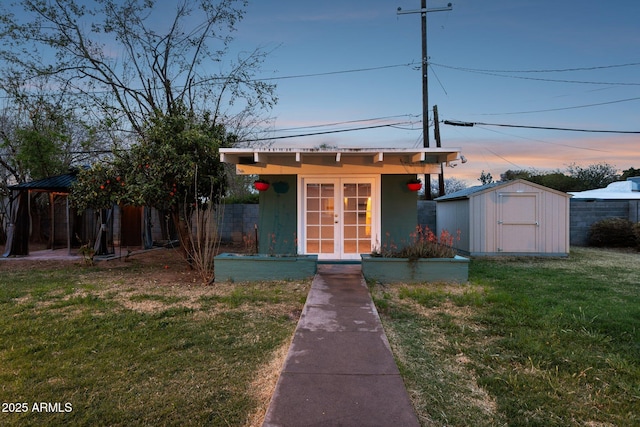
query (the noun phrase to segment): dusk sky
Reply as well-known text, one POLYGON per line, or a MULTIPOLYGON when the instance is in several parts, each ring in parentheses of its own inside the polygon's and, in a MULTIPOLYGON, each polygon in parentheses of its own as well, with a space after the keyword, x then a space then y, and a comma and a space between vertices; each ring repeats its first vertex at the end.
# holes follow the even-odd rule
MULTIPOLYGON (((562 128, 640 132, 640 2, 633 0, 610 2, 590 0, 518 0, 453 0, 453 11, 428 13, 429 106, 438 105, 440 120, 562 128)), ((276 137, 399 123, 394 127, 274 140, 274 145, 310 147, 325 144, 346 147, 422 147, 421 117, 422 107, 420 14, 397 15, 398 6, 406 11, 420 9, 420 0, 328 0, 322 1, 278 0, 252 1, 236 35, 236 47, 260 47, 271 51, 260 77, 277 77, 279 103, 271 113, 274 118, 272 136, 276 137), (332 74, 303 77, 296 76, 326 73, 332 74)), ((482 169, 496 177, 507 169, 562 169, 574 162, 582 166, 605 161, 621 170, 640 166, 640 134, 594 133, 524 129, 492 126, 454 127, 441 124, 442 145, 460 148, 469 161, 445 172, 475 185, 482 169)), ((446 7, 447 1, 428 0, 428 8, 446 7)), ((436 146, 430 128, 431 146, 436 146)))
MULTIPOLYGON (((469 162, 444 171, 447 177, 456 177, 476 185, 482 169, 497 178, 507 169, 561 170, 573 162, 583 166, 605 161, 622 170, 640 165, 640 1, 564 0, 452 0, 452 11, 428 13, 429 106, 438 105, 440 120, 481 123, 471 127, 440 126, 443 147, 460 148, 469 162), (488 124, 633 132, 637 133, 595 133, 493 126, 488 124)), ((397 15, 398 6, 407 11, 420 9, 420 0, 250 0, 244 20, 239 23, 228 58, 233 60, 238 52, 251 51, 258 47, 270 52, 258 77, 277 83, 278 104, 268 114, 272 120, 264 135, 274 137, 273 146, 422 147, 421 27, 419 14, 397 15), (339 131, 383 125, 393 126, 345 132, 339 131), (284 137, 334 131, 323 135, 284 137)), ((155 7, 161 20, 174 15, 177 0, 158 0, 155 7)), ((449 1, 427 0, 428 9, 444 7, 449 1)), ((435 145, 431 126, 429 141, 435 145)))

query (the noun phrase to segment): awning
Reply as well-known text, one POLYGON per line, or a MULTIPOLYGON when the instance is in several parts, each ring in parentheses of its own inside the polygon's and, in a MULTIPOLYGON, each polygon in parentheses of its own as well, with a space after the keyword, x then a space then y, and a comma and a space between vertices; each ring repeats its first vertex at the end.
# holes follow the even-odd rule
POLYGON ((460 149, 450 148, 336 148, 327 149, 306 148, 220 148, 221 161, 228 163, 235 164, 237 173, 242 175, 255 174, 289 174, 312 173, 318 174, 355 173, 404 174, 436 174, 440 172, 440 164, 454 162, 460 158, 460 149))

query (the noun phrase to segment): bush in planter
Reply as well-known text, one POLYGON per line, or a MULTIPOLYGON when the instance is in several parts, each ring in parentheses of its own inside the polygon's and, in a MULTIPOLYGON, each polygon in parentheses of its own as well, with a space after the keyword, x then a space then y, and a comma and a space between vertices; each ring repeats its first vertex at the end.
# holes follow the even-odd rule
POLYGON ((603 247, 633 247, 637 246, 639 240, 637 235, 634 231, 634 224, 629 220, 622 218, 609 218, 593 223, 590 229, 588 242, 590 246, 603 247))
POLYGON ((386 243, 372 252, 372 256, 396 258, 407 258, 412 260, 424 258, 452 258, 456 255, 456 251, 453 247, 454 241, 460 241, 460 230, 455 236, 451 234, 446 230, 441 231, 440 236, 436 236, 427 226, 423 227, 418 225, 413 233, 410 234, 410 240, 399 246, 392 243, 386 243))

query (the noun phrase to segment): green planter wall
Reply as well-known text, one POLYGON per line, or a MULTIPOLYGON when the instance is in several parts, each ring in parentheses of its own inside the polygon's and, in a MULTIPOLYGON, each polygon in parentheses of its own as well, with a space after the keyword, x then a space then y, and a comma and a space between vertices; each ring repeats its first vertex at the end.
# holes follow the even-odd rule
POLYGON ((214 258, 215 272, 215 282, 237 282, 254 281, 277 280, 301 280, 314 276, 317 269, 317 255, 280 256, 254 255, 245 255, 239 254, 226 253, 218 255, 214 258))
POLYGON ((468 281, 468 276, 469 258, 458 256, 451 258, 426 258, 415 260, 411 260, 404 258, 396 258, 374 257, 367 254, 361 255, 362 263, 362 272, 365 278, 379 281, 383 283, 406 283, 429 282, 443 282, 464 283, 468 281))

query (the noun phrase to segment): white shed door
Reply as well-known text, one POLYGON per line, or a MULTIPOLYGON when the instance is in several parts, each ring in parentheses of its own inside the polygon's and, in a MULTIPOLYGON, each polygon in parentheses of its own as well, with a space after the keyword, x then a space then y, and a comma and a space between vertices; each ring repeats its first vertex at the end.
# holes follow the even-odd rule
POLYGON ((539 252, 539 238, 540 214, 538 193, 500 193, 498 199, 499 206, 498 211, 498 227, 497 232, 498 236, 498 252, 539 252))

